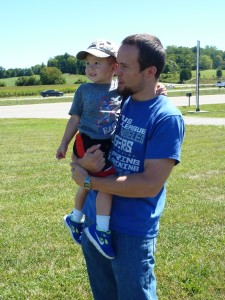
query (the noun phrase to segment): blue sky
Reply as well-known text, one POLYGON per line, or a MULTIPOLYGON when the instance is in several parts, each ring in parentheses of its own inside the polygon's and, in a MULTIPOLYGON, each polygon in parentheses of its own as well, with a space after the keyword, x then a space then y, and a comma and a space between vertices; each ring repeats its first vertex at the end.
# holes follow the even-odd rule
POLYGON ((37 64, 47 63, 48 59, 60 54, 68 53, 75 56, 78 51, 86 48, 94 39, 110 39, 119 45, 123 38, 130 34, 147 32, 156 35, 165 47, 169 45, 192 47, 197 45, 197 39, 203 49, 206 45, 214 46, 218 49, 225 51, 224 17, 225 7, 225 0, 214 1, 204 0, 160 0, 156 1, 146 0, 116 0, 112 1, 98 0, 87 0, 83 1, 73 0, 41 0, 37 1, 25 0, 2 0, 0 6, 0 26, 1 30, 0 37, 0 66, 6 69, 11 68, 28 68, 37 64))

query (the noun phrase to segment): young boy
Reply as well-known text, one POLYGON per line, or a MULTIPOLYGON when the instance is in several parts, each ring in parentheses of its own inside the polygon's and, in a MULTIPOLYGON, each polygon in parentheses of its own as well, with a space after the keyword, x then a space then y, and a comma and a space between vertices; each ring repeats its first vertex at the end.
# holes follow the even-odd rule
MULTIPOLYGON (((113 167, 107 158, 111 147, 111 139, 116 127, 117 119, 121 104, 122 99, 117 92, 117 85, 113 78, 117 65, 116 59, 117 49, 115 45, 108 41, 100 40, 92 43, 87 50, 79 52, 76 57, 80 60, 85 60, 86 64, 85 72, 88 79, 93 82, 80 85, 75 94, 69 114, 71 115, 61 142, 56 154, 57 159, 65 158, 68 146, 71 141, 76 134, 73 150, 73 154, 77 157, 83 157, 87 149, 94 145, 101 144, 101 149, 105 156, 106 162, 104 169, 94 176, 110 176, 115 172, 113 167)), ((101 254, 110 259, 114 259, 115 255, 111 245, 111 233, 109 229, 109 224, 112 200, 112 196, 98 191, 96 202, 96 223, 95 232, 90 232, 88 227, 85 231, 85 233, 101 254)), ((83 215, 82 210, 90 185, 87 178, 86 186, 79 188, 75 197, 75 207, 72 213, 64 217, 64 222, 70 233, 75 243, 80 244, 83 227, 82 219, 83 215)))

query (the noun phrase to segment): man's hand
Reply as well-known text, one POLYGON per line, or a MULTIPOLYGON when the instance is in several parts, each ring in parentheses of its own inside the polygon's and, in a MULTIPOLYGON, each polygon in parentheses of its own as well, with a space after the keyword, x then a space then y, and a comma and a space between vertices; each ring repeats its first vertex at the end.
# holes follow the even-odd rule
POLYGON ((86 170, 92 173, 96 173, 102 170, 105 164, 105 162, 104 153, 99 149, 101 145, 99 144, 93 146, 87 150, 83 158, 76 158, 75 161, 73 156, 72 159, 72 160, 76 162, 80 166, 86 170))
POLYGON ((83 187, 83 184, 86 177, 88 176, 88 172, 76 163, 75 162, 71 162, 70 164, 71 168, 72 178, 76 183, 78 185, 79 185, 83 187))

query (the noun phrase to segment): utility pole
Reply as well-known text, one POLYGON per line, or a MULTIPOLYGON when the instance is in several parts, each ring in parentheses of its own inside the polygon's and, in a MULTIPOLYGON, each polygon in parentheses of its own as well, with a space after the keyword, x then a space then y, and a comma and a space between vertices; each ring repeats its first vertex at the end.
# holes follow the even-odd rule
POLYGON ((197 55, 196 70, 196 111, 200 111, 199 104, 199 80, 200 74, 199 69, 200 53, 200 41, 197 41, 197 55))

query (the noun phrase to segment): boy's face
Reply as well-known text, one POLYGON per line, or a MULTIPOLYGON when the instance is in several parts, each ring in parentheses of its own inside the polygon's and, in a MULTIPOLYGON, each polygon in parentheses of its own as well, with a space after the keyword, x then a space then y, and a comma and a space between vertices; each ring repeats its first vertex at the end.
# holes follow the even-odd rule
POLYGON ((111 82, 117 65, 115 60, 111 58, 99 58, 90 54, 88 54, 85 60, 86 64, 86 67, 85 72, 88 79, 95 83, 106 84, 104 83, 109 83, 111 82))

